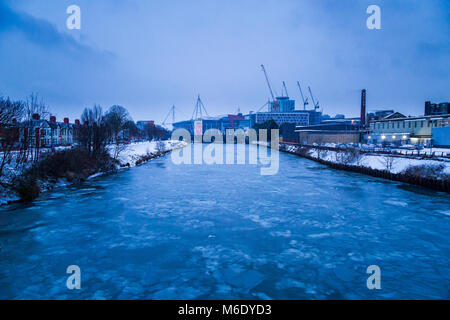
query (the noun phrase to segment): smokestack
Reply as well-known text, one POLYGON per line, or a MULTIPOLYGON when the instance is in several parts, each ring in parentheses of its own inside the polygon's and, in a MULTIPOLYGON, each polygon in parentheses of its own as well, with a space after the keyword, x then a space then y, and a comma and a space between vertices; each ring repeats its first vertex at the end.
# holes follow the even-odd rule
POLYGON ((64 122, 65 124, 69 124, 69 118, 64 118, 64 122))
POLYGON ((361 95, 361 126, 364 127, 365 127, 366 123, 366 89, 363 89, 361 95))
POLYGON ((40 120, 40 115, 36 113, 32 115, 32 119, 35 120, 40 120))

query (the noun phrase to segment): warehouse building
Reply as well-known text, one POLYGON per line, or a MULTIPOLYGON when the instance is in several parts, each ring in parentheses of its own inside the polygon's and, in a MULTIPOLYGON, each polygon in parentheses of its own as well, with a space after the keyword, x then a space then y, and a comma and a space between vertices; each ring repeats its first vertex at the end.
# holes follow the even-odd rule
POLYGON ((404 144, 420 144, 425 145, 431 143, 433 132, 436 129, 446 127, 450 125, 450 114, 431 116, 407 117, 397 112, 382 119, 371 122, 369 127, 370 129, 369 133, 364 136, 364 141, 368 143, 377 144, 384 144, 386 143, 399 145, 404 144))

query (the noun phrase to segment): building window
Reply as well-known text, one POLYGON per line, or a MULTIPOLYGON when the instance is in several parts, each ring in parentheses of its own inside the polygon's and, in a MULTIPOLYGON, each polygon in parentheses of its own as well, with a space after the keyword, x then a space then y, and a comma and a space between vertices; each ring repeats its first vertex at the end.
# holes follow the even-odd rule
POLYGON ((423 129, 424 125, 424 121, 421 121, 421 126, 423 129))
POLYGON ((415 121, 414 124, 415 124, 415 128, 417 128, 417 121, 415 121))
POLYGON ((411 122, 409 122, 408 125, 409 128, 411 128, 411 122))
POLYGON ((403 128, 405 128, 405 124, 406 125, 404 121, 403 122, 403 128))

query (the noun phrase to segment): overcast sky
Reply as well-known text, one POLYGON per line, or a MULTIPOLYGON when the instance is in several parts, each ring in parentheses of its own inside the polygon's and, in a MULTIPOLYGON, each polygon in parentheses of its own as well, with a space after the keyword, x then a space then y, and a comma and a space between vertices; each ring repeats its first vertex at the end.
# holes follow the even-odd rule
POLYGON ((39 93, 59 119, 67 115, 72 119, 79 116, 83 108, 98 103, 105 109, 114 104, 125 105, 135 120, 154 119, 161 122, 173 104, 183 111, 176 120, 190 118, 199 92, 210 115, 235 113, 239 106, 242 112, 259 109, 270 97, 260 65, 265 65, 274 88, 280 95, 282 82, 286 81, 289 93, 296 101, 297 109, 303 109, 296 81, 300 80, 305 89, 310 85, 324 112, 330 114, 343 113, 349 116, 359 115, 360 89, 368 89, 368 109, 392 108, 407 115, 423 114, 425 100, 441 102, 450 100, 450 1, 438 0, 339 0, 226 0, 159 0, 0 0, 0 95, 23 99, 32 92, 39 93), (366 9, 372 3, 381 7, 382 30, 368 30, 366 26, 366 9), (67 30, 66 25, 66 9, 71 3, 81 7, 81 30, 67 30))

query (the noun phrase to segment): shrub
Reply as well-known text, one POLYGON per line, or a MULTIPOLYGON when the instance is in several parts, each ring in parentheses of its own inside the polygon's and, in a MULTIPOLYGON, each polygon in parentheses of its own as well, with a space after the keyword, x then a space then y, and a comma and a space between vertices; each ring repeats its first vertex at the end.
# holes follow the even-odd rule
POLYGON ((101 171, 109 171, 114 169, 114 161, 106 151, 93 156, 88 150, 80 148, 75 149, 70 149, 52 154, 32 167, 27 173, 39 179, 77 177, 81 177, 101 171))
POLYGON ((66 150, 49 155, 44 159, 34 165, 20 176, 16 177, 13 182, 13 188, 23 201, 31 201, 38 197, 40 192, 40 186, 39 181, 56 180, 63 178, 70 182, 78 182, 86 180, 89 176, 99 172, 113 171, 118 161, 111 158, 106 151, 96 154, 91 154, 88 150, 80 148, 66 150))
POLYGON ((449 175, 444 173, 443 170, 444 172, 446 166, 443 164, 427 164, 425 165, 408 166, 402 173, 408 176, 426 178, 433 179, 440 179, 447 180, 449 179, 449 175))
POLYGON ((17 194, 21 199, 23 201, 28 202, 32 201, 37 198, 40 194, 41 190, 40 191, 40 186, 36 178, 30 175, 23 175, 25 176, 20 176, 16 178, 12 181, 12 188, 17 194))

